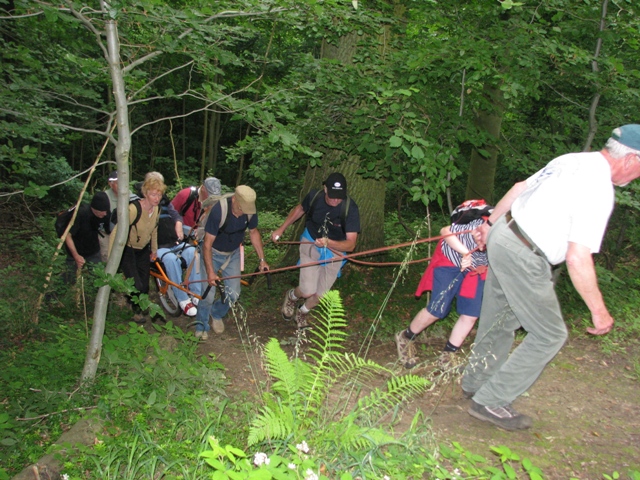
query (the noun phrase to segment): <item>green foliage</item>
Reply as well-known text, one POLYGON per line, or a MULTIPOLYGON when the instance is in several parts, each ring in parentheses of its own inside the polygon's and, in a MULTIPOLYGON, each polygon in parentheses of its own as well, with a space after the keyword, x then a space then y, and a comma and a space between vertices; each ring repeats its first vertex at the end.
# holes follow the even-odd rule
POLYGON ((216 437, 210 436, 208 440, 211 449, 203 451, 200 455, 214 471, 211 478, 217 480, 228 479, 232 480, 251 479, 259 480, 286 479, 296 480, 302 477, 311 480, 326 479, 326 476, 316 474, 319 470, 315 462, 300 450, 288 452, 287 458, 277 455, 268 456, 261 452, 256 453, 251 464, 245 452, 230 445, 222 447, 216 437))
POLYGON ((359 384, 373 374, 392 373, 373 362, 342 351, 346 324, 340 295, 334 290, 324 295, 316 310, 314 328, 311 332, 308 356, 311 363, 296 357, 289 360, 276 339, 271 339, 265 347, 265 358, 268 372, 274 381, 269 392, 265 393, 265 404, 252 422, 247 445, 281 445, 280 451, 287 446, 304 439, 314 438, 314 453, 322 452, 331 457, 338 455, 353 455, 362 450, 368 451, 396 441, 394 437, 375 425, 401 402, 424 391, 429 382, 423 378, 414 376, 392 377, 384 390, 376 388, 362 398, 355 398, 354 385, 359 384))

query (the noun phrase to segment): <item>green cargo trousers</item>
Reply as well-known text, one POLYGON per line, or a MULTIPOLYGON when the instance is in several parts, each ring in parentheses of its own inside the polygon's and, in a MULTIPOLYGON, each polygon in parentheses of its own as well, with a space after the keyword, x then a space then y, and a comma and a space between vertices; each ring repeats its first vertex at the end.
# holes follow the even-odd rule
POLYGON ((545 258, 535 253, 520 240, 507 224, 506 217, 502 216, 491 229, 487 241, 489 267, 476 338, 462 381, 462 389, 468 392, 476 392, 473 399, 478 404, 494 407, 510 404, 534 383, 550 360, 558 353, 567 338, 567 330, 563 320, 552 280, 551 266, 545 258), (526 337, 510 354, 516 330, 521 327, 526 331, 526 337))

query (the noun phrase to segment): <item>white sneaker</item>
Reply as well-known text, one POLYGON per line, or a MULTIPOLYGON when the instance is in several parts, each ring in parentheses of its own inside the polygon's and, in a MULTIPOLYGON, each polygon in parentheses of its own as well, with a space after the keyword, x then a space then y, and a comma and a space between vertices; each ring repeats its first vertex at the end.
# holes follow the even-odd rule
POLYGON ((179 305, 182 310, 184 314, 190 317, 194 317, 197 313, 197 309, 191 300, 186 300, 179 302, 179 305))
POLYGON ((199 303, 199 299, 196 297, 191 297, 191 303, 193 303, 193 305, 197 307, 199 303))

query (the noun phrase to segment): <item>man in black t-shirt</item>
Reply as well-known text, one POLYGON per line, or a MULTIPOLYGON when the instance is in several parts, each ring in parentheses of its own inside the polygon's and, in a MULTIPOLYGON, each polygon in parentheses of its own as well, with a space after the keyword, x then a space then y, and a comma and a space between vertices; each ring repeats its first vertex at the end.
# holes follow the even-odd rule
MULTIPOLYGON (((355 202, 347 196, 347 186, 345 177, 339 173, 332 173, 323 183, 323 191, 311 190, 301 203, 292 209, 282 225, 271 234, 274 242, 281 238, 286 228, 306 214, 305 230, 301 238, 300 253, 300 261, 302 265, 316 262, 334 257, 333 251, 340 252, 349 252, 355 249, 360 226, 359 210, 355 202)), ((284 320, 292 320, 294 315, 299 329, 308 328, 307 313, 316 306, 324 293, 331 289, 340 272, 343 261, 335 261, 307 266, 300 269, 299 285, 286 293, 281 310, 284 320), (300 298, 304 301, 300 307, 296 308, 300 298)))
POLYGON ((67 283, 73 283, 75 279, 75 272, 83 267, 86 262, 97 263, 101 262, 99 235, 99 231, 105 229, 105 225, 108 221, 108 213, 110 209, 109 198, 105 192, 97 192, 89 205, 84 204, 79 207, 75 220, 65 240, 65 245, 67 252, 67 272, 64 277, 67 283))

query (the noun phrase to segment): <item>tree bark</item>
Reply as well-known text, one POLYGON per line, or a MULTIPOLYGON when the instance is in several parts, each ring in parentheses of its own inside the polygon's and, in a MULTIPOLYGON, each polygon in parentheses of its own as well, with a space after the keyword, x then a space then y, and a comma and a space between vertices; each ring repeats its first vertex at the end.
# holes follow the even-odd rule
POLYGON ((484 131, 491 139, 490 143, 487 143, 480 148, 489 154, 484 156, 477 148, 472 149, 465 199, 485 199, 489 204, 493 203, 493 198, 498 151, 499 151, 497 144, 500 136, 501 125, 505 110, 503 94, 497 86, 485 84, 483 93, 487 108, 479 111, 475 122, 480 131, 484 131))
MULTIPOLYGON (((583 147, 584 152, 590 151, 593 140, 597 132, 598 127, 596 117, 596 111, 601 95, 599 91, 600 86, 596 84, 596 92, 593 96, 589 111, 589 131, 583 147)), ((599 72, 598 59, 602 46, 602 33, 605 29, 606 24, 605 21, 607 13, 608 4, 608 0, 603 0, 599 25, 599 34, 596 43, 596 47, 592 64, 592 71, 595 73, 599 72)))
MULTIPOLYGON (((120 225, 128 225, 129 221, 128 209, 129 203, 129 165, 128 161, 131 144, 131 139, 127 98, 125 90, 124 74, 121 67, 120 48, 117 25, 114 19, 106 20, 105 29, 107 44, 106 58, 111 78, 116 106, 117 138, 115 142, 115 151, 118 174, 118 200, 117 213, 120 225)), ((101 356, 101 351, 109 297, 111 288, 107 285, 99 288, 95 303, 92 329, 81 378, 82 382, 93 382, 101 356)), ((105 268, 106 274, 115 275, 120 262, 125 243, 129 233, 127 228, 119 228, 116 233, 116 237, 105 268)), ((100 6, 106 18, 109 6, 102 0, 100 6)))
POLYGON ((207 157, 206 153, 207 147, 207 136, 209 131, 208 124, 209 112, 206 110, 204 110, 204 123, 203 127, 202 150, 201 158, 200 179, 200 184, 203 184, 206 172, 206 162, 207 157))
MULTIPOLYGON (((379 247, 384 244, 384 214, 386 186, 386 181, 382 179, 364 178, 357 173, 360 167, 360 157, 351 155, 340 163, 340 158, 344 158, 344 152, 336 151, 331 151, 324 154, 322 167, 308 168, 305 177, 303 196, 312 188, 319 188, 329 173, 337 171, 343 174, 347 181, 347 188, 348 194, 358 205, 360 214, 361 228, 356 248, 357 252, 379 247)), ((337 47, 324 42, 322 50, 324 58, 337 60, 346 65, 350 65, 356 51, 358 36, 355 32, 341 38, 337 47)))

